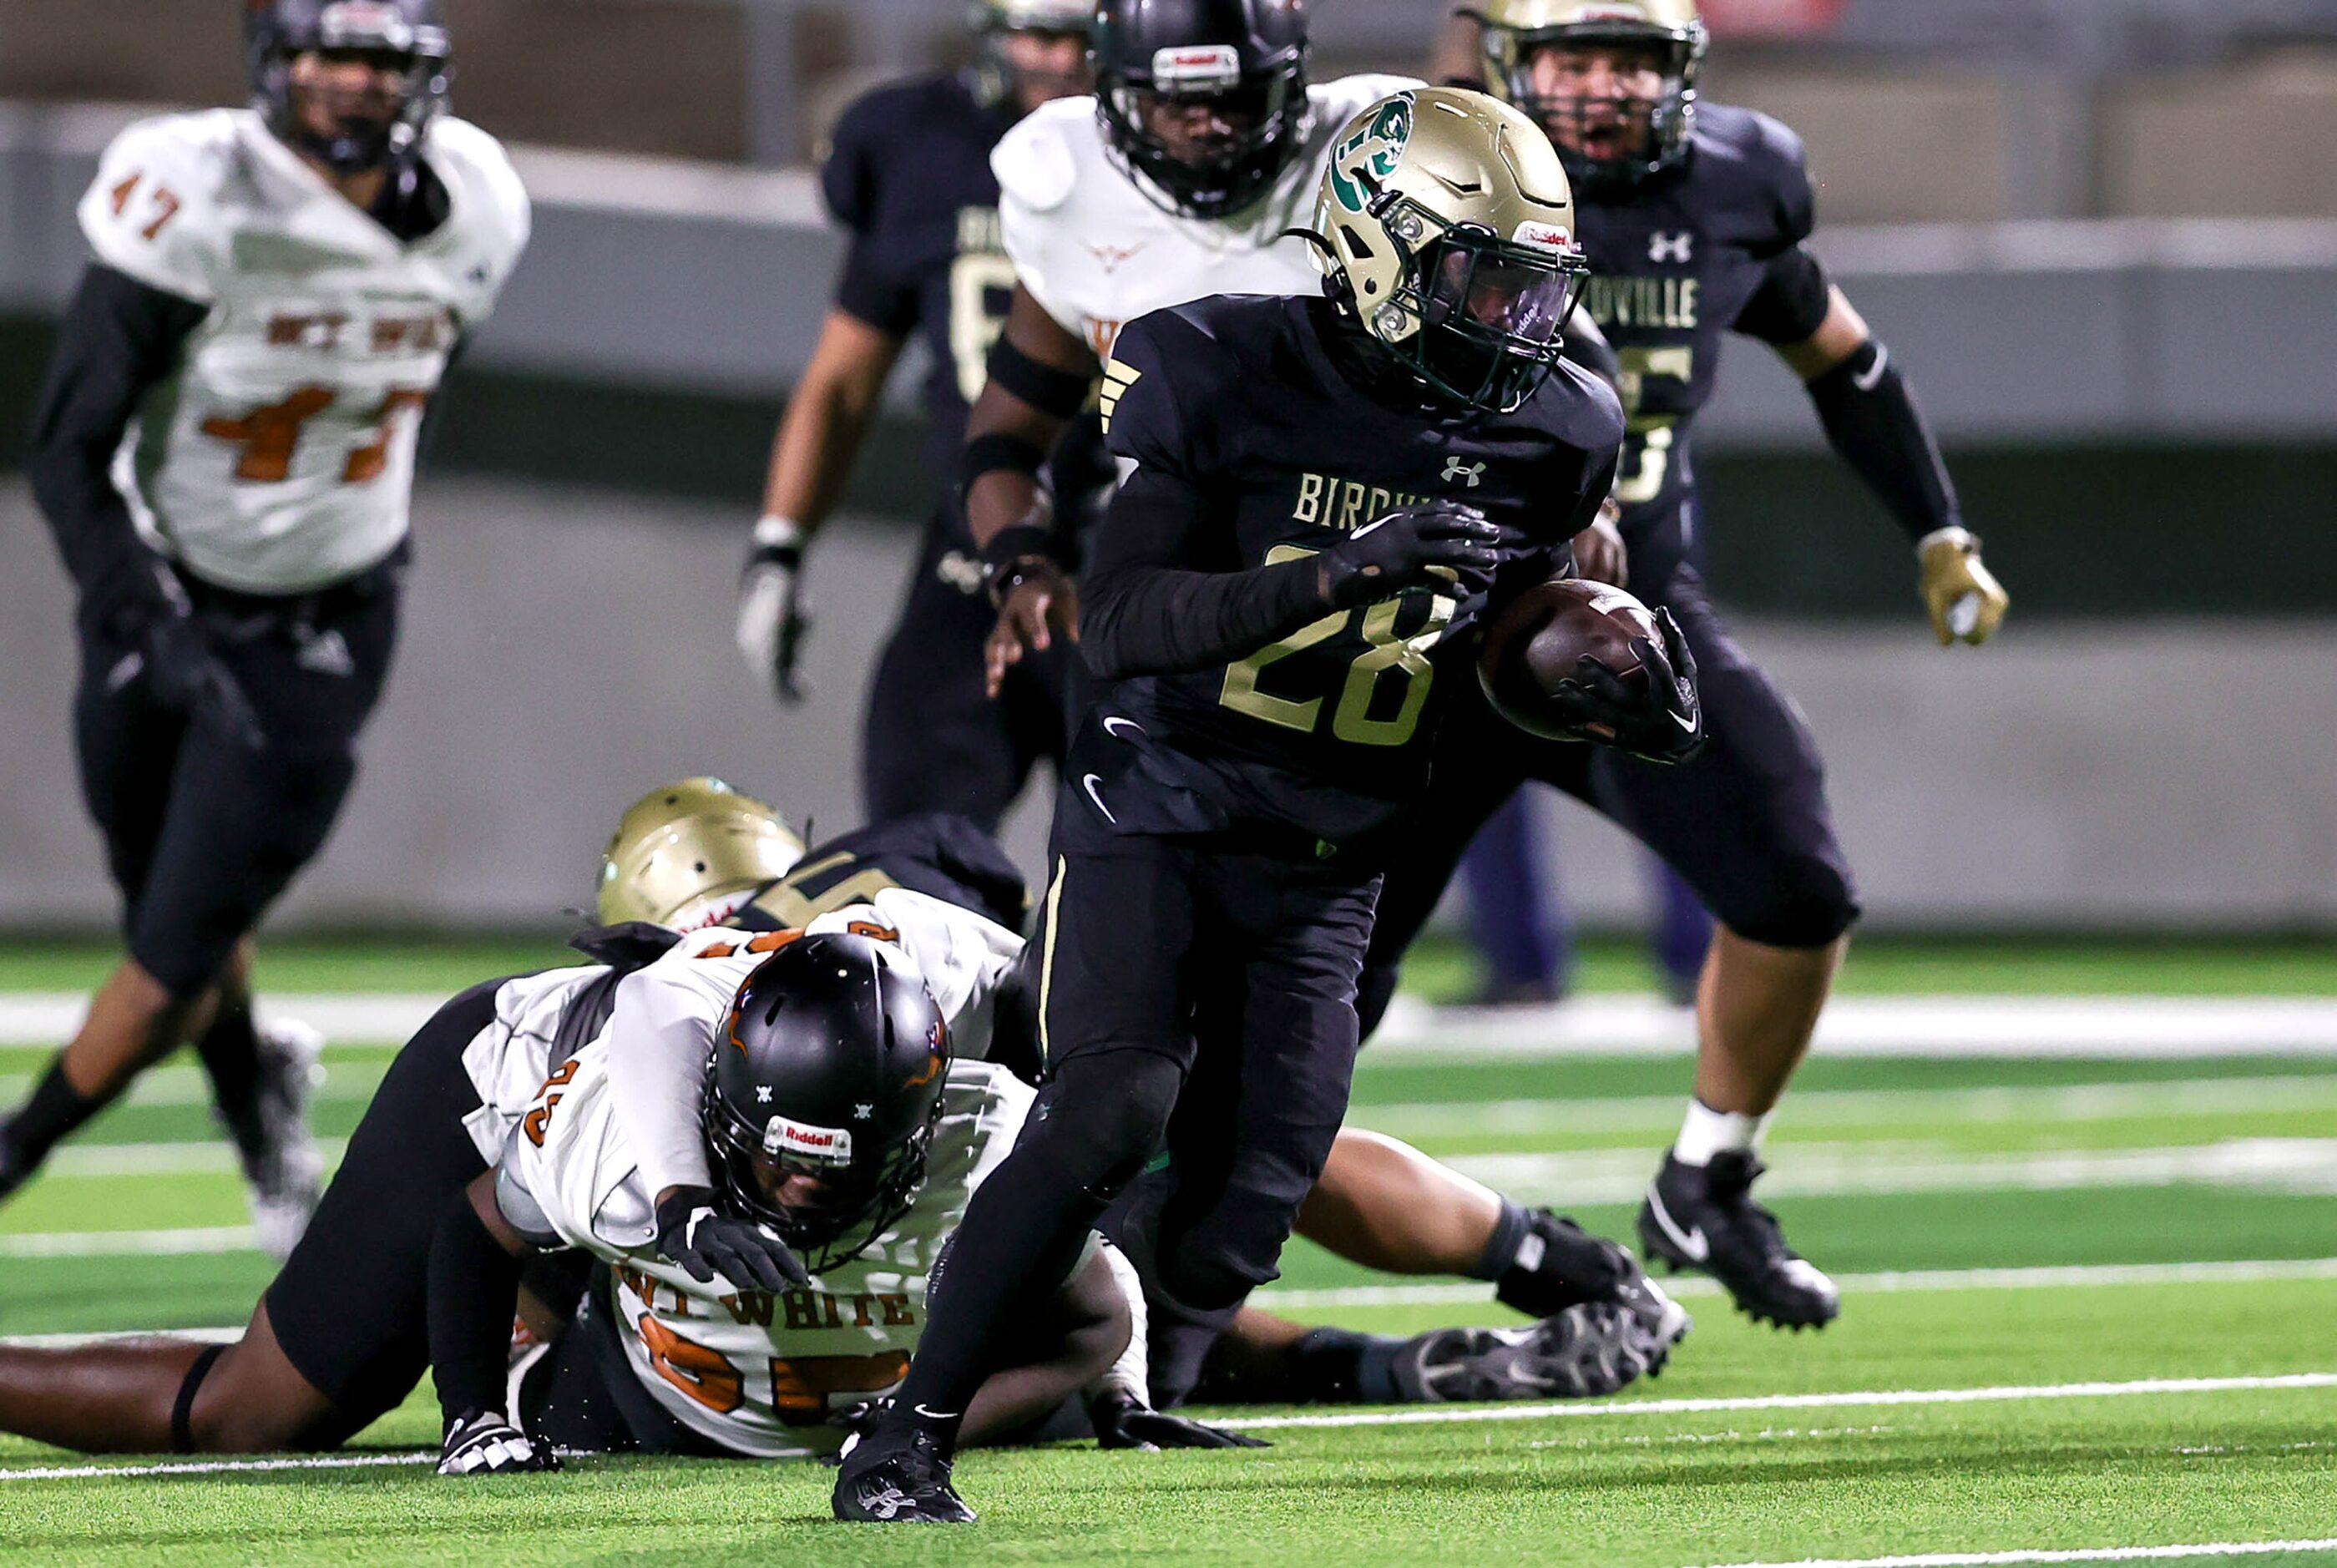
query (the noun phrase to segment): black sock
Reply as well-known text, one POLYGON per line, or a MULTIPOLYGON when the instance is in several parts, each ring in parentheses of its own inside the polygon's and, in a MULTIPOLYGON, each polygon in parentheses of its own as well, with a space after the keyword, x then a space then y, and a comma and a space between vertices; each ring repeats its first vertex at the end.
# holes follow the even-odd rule
POLYGON ((6 1125, 7 1164, 24 1171, 42 1162, 55 1144, 81 1126, 103 1108, 104 1102, 84 1097, 66 1080, 61 1052, 52 1062, 26 1101, 6 1125))
POLYGON ((1480 1258, 1468 1272, 1471 1278, 1486 1280, 1497 1280, 1519 1261, 1520 1250, 1531 1232, 1529 1212, 1513 1200, 1502 1195, 1501 1216, 1480 1258))
POLYGON ((212 1086, 213 1098, 222 1121, 240 1150, 249 1153, 259 1147, 265 1136, 259 1113, 259 1048, 253 1015, 247 1000, 223 1001, 211 1024, 195 1043, 195 1049, 212 1086))
POLYGON ((1406 1341, 1385 1336, 1370 1335, 1333 1328, 1318 1328, 1309 1332, 1295 1348, 1289 1369, 1295 1399, 1305 1404, 1401 1403, 1402 1397, 1393 1377, 1393 1361, 1406 1341))

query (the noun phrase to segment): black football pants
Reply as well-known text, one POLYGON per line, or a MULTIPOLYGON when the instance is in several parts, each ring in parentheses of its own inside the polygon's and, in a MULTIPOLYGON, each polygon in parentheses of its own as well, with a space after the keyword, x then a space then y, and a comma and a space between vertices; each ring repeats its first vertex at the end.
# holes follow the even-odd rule
POLYGON ((1709 739, 1705 750, 1685 765, 1666 769, 1589 744, 1543 740, 1493 714, 1472 681, 1457 681, 1440 734, 1430 789, 1395 833, 1359 1002, 1366 1033, 1375 1027, 1393 995, 1403 954, 1433 912, 1461 856, 1480 826, 1524 779, 1540 779, 1567 791, 1626 828, 1671 866, 1724 926, 1749 940, 1784 947, 1824 946, 1850 927, 1859 912, 1825 795, 1823 763, 1809 729, 1790 701, 1726 633, 1693 567, 1682 566, 1650 601, 1669 607, 1695 656, 1709 739))
POLYGON ((1149 1280, 1178 1302, 1203 1310, 1228 1306, 1277 1274, 1276 1259, 1344 1118, 1358 1037, 1354 999, 1379 880, 1368 869, 1227 852, 1196 842, 1109 832, 1076 789, 1061 795, 1041 934, 1024 957, 1036 965, 1048 1073, 1014 1152, 978 1190, 930 1289, 930 1319, 900 1403, 959 1412, 1002 1353, 1019 1310, 1066 1277, 1096 1217, 1165 1142, 1168 1163, 1130 1241, 1149 1280))
POLYGON ((1067 742, 1066 685, 1076 655, 1064 641, 1042 654, 1029 654, 1010 671, 997 700, 986 695, 983 643, 996 619, 987 596, 968 574, 979 571, 969 546, 937 522, 930 524, 901 615, 881 655, 869 694, 864 730, 863 792, 867 821, 874 825, 928 811, 968 817, 985 832, 994 832, 1035 765, 1043 760, 1060 766, 1067 742))
POLYGON ((77 753, 85 801, 104 838, 111 873, 124 898, 124 932, 130 955, 175 997, 189 997, 214 981, 235 946, 322 845, 355 779, 357 739, 383 693, 399 619, 396 560, 341 585, 300 596, 247 595, 186 579, 196 614, 216 652, 239 680, 268 738, 257 751, 206 718, 164 708, 152 700, 142 652, 84 633, 74 714, 77 753))

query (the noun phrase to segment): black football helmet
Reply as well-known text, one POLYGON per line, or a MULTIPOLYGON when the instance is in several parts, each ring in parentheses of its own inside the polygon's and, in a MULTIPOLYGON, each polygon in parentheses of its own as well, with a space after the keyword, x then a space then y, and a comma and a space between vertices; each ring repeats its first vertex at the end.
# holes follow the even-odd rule
POLYGON ((1238 211, 1259 195, 1302 147, 1310 112, 1306 90, 1307 21, 1305 0, 1100 0, 1092 35, 1098 110, 1112 155, 1173 211, 1188 217, 1215 220, 1238 211), (1236 132, 1197 160, 1179 156, 1148 127, 1148 111, 1162 103, 1212 103, 1240 123, 1236 132))
POLYGON ((246 58, 253 103, 275 136, 341 174, 403 165, 414 159, 425 127, 445 105, 450 74, 450 44, 437 0, 248 0, 245 26, 246 58), (311 52, 360 54, 396 62, 406 78, 392 112, 384 117, 351 107, 336 110, 333 132, 321 134, 304 122, 290 79, 294 58, 311 52))
POLYGON ((944 1022, 914 963, 897 948, 861 935, 801 936, 780 948, 748 975, 715 1042, 702 1101, 702 1122, 716 1186, 735 1214, 768 1224, 816 1273, 856 1258, 907 1210, 923 1179, 940 1111, 950 1052, 944 1022))

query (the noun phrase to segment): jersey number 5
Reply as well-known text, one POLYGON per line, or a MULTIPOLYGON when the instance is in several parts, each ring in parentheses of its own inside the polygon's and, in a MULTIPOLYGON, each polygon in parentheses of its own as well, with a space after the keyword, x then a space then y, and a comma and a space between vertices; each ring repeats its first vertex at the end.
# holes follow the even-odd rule
MULTIPOLYGON (((1291 699, 1263 691, 1259 681, 1269 665, 1342 634, 1360 613, 1364 651, 1351 662, 1332 720, 1332 734, 1340 740, 1364 745, 1401 746, 1412 738, 1430 691, 1433 671, 1427 656, 1456 610, 1455 600, 1440 594, 1431 598, 1429 618, 1419 631, 1401 638, 1394 631, 1404 600, 1393 599, 1316 620, 1228 668, 1220 693, 1221 705, 1264 721, 1308 733, 1319 724, 1324 698, 1291 699), (1397 711, 1386 718, 1372 718, 1370 710, 1381 675, 1393 670, 1405 683, 1397 711)), ((1317 553, 1295 545, 1276 545, 1266 553, 1267 564, 1305 558, 1317 553)))
MULTIPOLYGON (((878 1393, 897 1384, 906 1374, 910 1357, 905 1351, 886 1351, 869 1355, 769 1359, 768 1367, 774 1408, 782 1423, 795 1426, 821 1426, 830 1413, 828 1396, 839 1393, 878 1393)), ((648 1312, 637 1318, 637 1327, 660 1377, 716 1414, 729 1414, 744 1403, 744 1376, 719 1352, 678 1334, 648 1312)))
MULTIPOLYGON (((274 483, 287 480, 303 425, 335 405, 338 395, 329 387, 311 385, 298 387, 278 403, 257 407, 238 418, 217 414, 202 421, 202 433, 242 447, 234 470, 237 480, 256 483, 274 483)), ((394 421, 403 410, 425 408, 430 393, 418 388, 391 388, 374 416, 376 426, 373 439, 347 452, 343 465, 342 482, 361 484, 377 477, 386 466, 388 445, 395 432, 394 421)))
POLYGON ((1635 348, 1618 349, 1623 400, 1627 414, 1626 455, 1611 492, 1618 502, 1630 505, 1651 503, 1662 493, 1678 416, 1672 415, 1642 416, 1639 411, 1646 380, 1665 377, 1686 383, 1694 379, 1693 347, 1635 348))

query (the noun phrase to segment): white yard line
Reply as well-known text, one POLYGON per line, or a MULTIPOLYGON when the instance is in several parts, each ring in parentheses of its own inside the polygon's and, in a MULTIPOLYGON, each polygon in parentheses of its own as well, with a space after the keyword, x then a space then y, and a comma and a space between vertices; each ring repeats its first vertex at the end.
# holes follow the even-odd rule
POLYGON ((1333 1415, 1221 1418, 1215 1424, 1247 1430, 1382 1426, 1531 1420, 1557 1417, 1620 1416, 1843 1407, 1931 1406, 2129 1396, 2144 1395, 2337 1388, 2337 1372, 2269 1376, 1933 1389, 1847 1392, 1752 1396, 1480 1406, 1345 1413, 1333 1415))
MULTIPOLYGON (((200 1067, 173 1065, 153 1068, 139 1075, 124 1098, 128 1103, 143 1106, 209 1106, 213 1102, 210 1079, 200 1067)), ((329 1064, 323 1083, 314 1086, 312 1101, 365 1102, 371 1099, 378 1085, 382 1073, 371 1066, 344 1060, 329 1064)), ((0 1073, 0 1103, 19 1103, 34 1084, 34 1074, 28 1073, 0 1073)))
POLYGON ((1973 1553, 1945 1553, 1856 1559, 1804 1559, 1793 1562, 1727 1564, 1721 1568, 1984 1568, 1997 1564, 2047 1564, 2276 1554, 2337 1550, 2337 1537, 2303 1540, 2074 1549, 2043 1549, 1973 1553))
POLYGON ((0 1469, 0 1481, 144 1477, 414 1465, 436 1463, 437 1452, 418 1452, 390 1454, 338 1455, 286 1458, 171 1462, 120 1465, 88 1465, 0 1469))
MULTIPOLYGON (((2205 1184, 2302 1193, 2337 1193, 2337 1139, 2250 1138, 2163 1147, 1977 1153, 1923 1144, 1806 1143, 1781 1146, 1762 1188, 1764 1199, 1984 1191, 2061 1191, 2099 1188, 2205 1184)), ((1632 1202, 1643 1195, 1649 1172, 1645 1152, 1629 1150, 1446 1155, 1447 1165, 1522 1200, 1572 1205, 1632 1202)))
MULTIPOLYGON (((55 1151, 43 1169, 47 1176, 115 1177, 172 1174, 234 1173, 240 1169, 234 1150, 223 1140, 122 1143, 69 1143, 55 1151)), ((346 1149, 346 1139, 323 1139, 316 1142, 329 1169, 337 1164, 346 1149)))
POLYGON ((210 1254, 259 1250, 260 1241, 250 1225, 165 1230, 79 1232, 24 1233, 0 1236, 0 1259, 148 1257, 210 1254))
MULTIPOLYGON (((2337 1055, 2337 999, 2304 997, 1906 995, 1838 997, 1829 1004, 1817 1030, 1814 1050, 1833 1055, 2201 1057, 2248 1054, 2312 1056, 2337 1055)), ((1546 1009, 1441 1009, 1401 998, 1368 1049, 1377 1059, 1554 1056, 1595 1053, 1669 1054, 1693 1048, 1693 1015, 1650 996, 1585 996, 1546 1009)))
MULTIPOLYGON (((2211 1057, 2238 1054, 2337 1056, 2337 999, 2308 997, 1910 995, 1841 997, 1831 1004, 1818 1031, 1816 1049, 1838 1055, 2211 1057)), ((1438 1009, 1401 998, 1371 1050, 1384 1058, 1686 1053, 1693 1044, 1690 1015, 1649 996, 1595 995, 1544 1010, 1438 1009)), ((354 992, 329 994, 270 994, 265 1010, 310 1022, 333 1041, 390 1043, 405 1040, 447 998, 436 993, 354 992)), ((87 997, 78 993, 19 993, 0 997, 0 1044, 52 1044, 71 1035, 86 1009, 87 997)))
MULTIPOLYGON (((1219 1418, 1217 1425, 1248 1430, 1429 1425, 1607 1416, 1638 1416, 1855 1406, 1952 1405, 2152 1395, 2337 1387, 2337 1372, 2275 1376, 1838 1393, 1743 1397, 1496 1406, 1349 1413, 1341 1415, 1219 1418)), ((432 1453, 338 1455, 300 1458, 176 1462, 113 1466, 99 1465, 0 1469, 0 1481, 155 1476, 424 1464, 435 1460, 432 1453)), ((1874 1559, 1876 1564, 1998 1561, 1995 1557, 1874 1559)))
MULTIPOLYGON (((2070 1288, 2117 1288, 2177 1284, 2247 1283, 2288 1280, 2337 1279, 2337 1258, 1896 1271, 1835 1275, 1836 1285, 1846 1294, 2070 1288)), ((1252 1300, 1261 1308, 1293 1310, 1353 1307, 1491 1303, 1493 1289, 1489 1283, 1471 1282, 1258 1291, 1252 1300)), ((1666 1291, 1678 1298, 1717 1297, 1723 1293, 1716 1280, 1692 1275, 1661 1280, 1666 1291)))
MULTIPOLYGON (((2274 1111, 2313 1111, 2337 1106, 2337 1075, 2322 1074, 1949 1089, 1804 1090, 1790 1096, 1779 1122, 1794 1132, 1843 1125, 1985 1124, 2018 1121, 2077 1122, 2148 1116, 2274 1111)), ((1671 1129, 1678 1122, 1683 1100, 1675 1095, 1560 1097, 1364 1104, 1351 1108, 1350 1123, 1404 1138, 1671 1129)))

